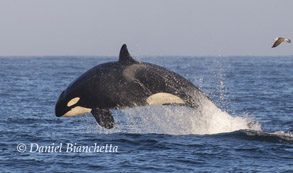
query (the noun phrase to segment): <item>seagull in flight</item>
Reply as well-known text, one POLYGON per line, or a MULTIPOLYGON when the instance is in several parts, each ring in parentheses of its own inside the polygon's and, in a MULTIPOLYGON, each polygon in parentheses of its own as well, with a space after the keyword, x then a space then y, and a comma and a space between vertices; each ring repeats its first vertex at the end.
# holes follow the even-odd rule
POLYGON ((291 42, 291 40, 281 37, 278 37, 274 39, 275 41, 274 46, 273 44, 272 48, 276 47, 284 42, 292 43, 291 42))

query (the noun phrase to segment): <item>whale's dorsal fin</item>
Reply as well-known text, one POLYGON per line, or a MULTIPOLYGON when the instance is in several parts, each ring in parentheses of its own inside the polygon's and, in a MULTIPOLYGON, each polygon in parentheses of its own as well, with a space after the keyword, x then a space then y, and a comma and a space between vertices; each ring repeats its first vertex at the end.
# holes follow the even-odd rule
POLYGON ((118 62, 121 63, 125 64, 129 64, 135 62, 136 62, 133 58, 128 51, 127 46, 126 44, 123 44, 120 51, 119 60, 118 62))

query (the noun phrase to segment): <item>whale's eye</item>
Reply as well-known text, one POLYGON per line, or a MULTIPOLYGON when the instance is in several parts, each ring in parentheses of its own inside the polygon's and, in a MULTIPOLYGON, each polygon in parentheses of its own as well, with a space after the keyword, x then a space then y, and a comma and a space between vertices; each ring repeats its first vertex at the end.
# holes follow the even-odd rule
POLYGON ((79 97, 76 97, 72 99, 67 103, 67 107, 70 107, 76 104, 80 99, 79 97))

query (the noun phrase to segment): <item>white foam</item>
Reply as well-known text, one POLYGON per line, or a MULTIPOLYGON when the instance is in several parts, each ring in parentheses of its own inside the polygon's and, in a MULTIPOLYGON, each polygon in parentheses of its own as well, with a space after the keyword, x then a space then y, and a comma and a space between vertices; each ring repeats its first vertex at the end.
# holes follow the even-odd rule
POLYGON ((204 111, 198 111, 194 109, 185 107, 175 106, 153 106, 137 107, 133 108, 125 109, 121 111, 116 111, 119 113, 114 115, 115 121, 116 123, 114 128, 109 130, 107 128, 106 130, 101 127, 97 125, 100 133, 140 133, 144 134, 147 133, 170 134, 175 135, 198 134, 214 134, 231 132, 243 129, 257 130, 261 130, 260 124, 256 123, 251 123, 254 122, 250 119, 242 117, 233 117, 226 112, 221 111, 221 110, 212 104, 204 111))

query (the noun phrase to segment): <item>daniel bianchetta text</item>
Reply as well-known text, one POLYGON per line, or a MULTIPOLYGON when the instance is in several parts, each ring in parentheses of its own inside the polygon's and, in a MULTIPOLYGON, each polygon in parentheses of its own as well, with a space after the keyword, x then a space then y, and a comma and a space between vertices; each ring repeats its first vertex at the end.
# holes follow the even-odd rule
POLYGON ((57 144, 53 143, 50 145, 42 145, 35 143, 31 143, 28 145, 22 144, 18 144, 17 148, 18 152, 22 152, 39 153, 63 153, 61 152, 70 153, 117 153, 118 151, 118 147, 117 145, 107 144, 99 145, 95 143, 91 145, 79 145, 76 143, 61 143, 57 144))

